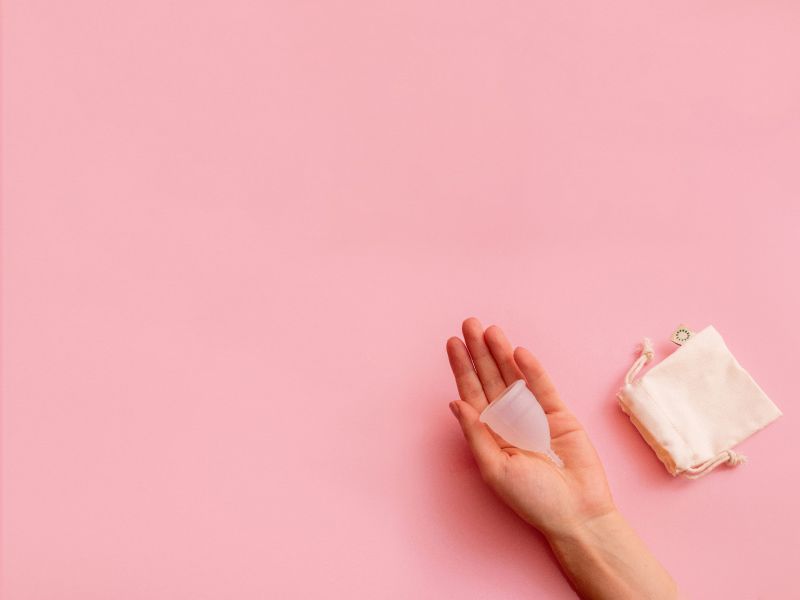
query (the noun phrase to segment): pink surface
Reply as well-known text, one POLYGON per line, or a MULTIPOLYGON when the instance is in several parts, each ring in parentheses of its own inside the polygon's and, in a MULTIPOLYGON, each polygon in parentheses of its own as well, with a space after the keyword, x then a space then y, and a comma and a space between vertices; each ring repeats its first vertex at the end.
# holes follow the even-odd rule
POLYGON ((3 5, 3 234, 2 593, 3 599, 289 598, 573 598, 539 535, 525 527, 483 487, 446 405, 454 396, 443 345, 469 314, 504 327, 513 341, 537 352, 599 447, 619 506, 693 598, 800 598, 796 561, 800 543, 797 382, 800 233, 800 6, 793 2, 614 2, 585 6, 548 2, 340 2, 4 0, 3 5), (618 408, 614 395, 641 336, 651 335, 663 357, 673 326, 682 321, 699 328, 711 322, 786 416, 738 447, 751 462, 694 482, 671 479, 618 408))

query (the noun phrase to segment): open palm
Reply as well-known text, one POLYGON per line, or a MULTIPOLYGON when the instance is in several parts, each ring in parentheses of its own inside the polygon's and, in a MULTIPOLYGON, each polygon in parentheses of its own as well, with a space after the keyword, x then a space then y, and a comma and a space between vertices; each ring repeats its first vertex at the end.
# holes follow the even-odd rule
POLYGON ((447 352, 461 400, 451 402, 451 409, 458 419, 485 482, 522 518, 547 534, 569 530, 591 518, 599 516, 615 510, 601 462, 584 429, 563 402, 548 375, 532 353, 521 347, 513 349, 500 328, 492 326, 485 330, 476 318, 468 318, 462 326, 464 341, 455 336, 447 340, 447 352), (521 450, 509 444, 479 421, 480 412, 517 379, 524 379, 546 413, 550 428, 552 448, 565 463, 562 469, 543 454, 521 450))

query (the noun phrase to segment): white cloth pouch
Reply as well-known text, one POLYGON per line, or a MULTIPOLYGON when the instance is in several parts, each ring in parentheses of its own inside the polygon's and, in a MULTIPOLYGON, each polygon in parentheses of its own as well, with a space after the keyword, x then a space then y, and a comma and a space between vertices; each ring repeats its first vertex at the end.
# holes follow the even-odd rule
POLYGON ((744 457, 733 450, 734 446, 781 416, 781 412, 736 360, 715 328, 710 325, 698 333, 680 329, 688 339, 674 352, 637 379, 638 372, 655 357, 649 339, 643 341, 641 353, 626 375, 624 386, 617 392, 620 406, 671 474, 694 478, 703 476, 721 464, 736 466, 744 461, 744 457))

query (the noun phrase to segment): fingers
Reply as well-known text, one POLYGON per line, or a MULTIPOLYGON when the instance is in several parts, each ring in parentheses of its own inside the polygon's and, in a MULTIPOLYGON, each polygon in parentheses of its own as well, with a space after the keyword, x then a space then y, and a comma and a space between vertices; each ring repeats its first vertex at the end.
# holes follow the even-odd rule
POLYGON ((492 324, 485 332, 484 337, 487 345, 498 367, 504 381, 506 387, 515 381, 524 378, 523 374, 519 368, 515 361, 512 347, 501 328, 492 324))
POLYGON ((454 375, 460 398, 478 411, 482 410, 488 403, 481 383, 473 367, 472 361, 464 344, 458 337, 451 337, 447 342, 446 348, 451 368, 454 375))
POLYGON ((491 402, 504 391, 507 386, 493 355, 485 341, 483 328, 479 320, 473 317, 465 320, 462 326, 462 330, 465 342, 483 388, 487 401, 491 402))
POLYGON ((515 360, 527 380, 529 387, 546 413, 551 413, 568 410, 566 406, 561 399, 552 381, 537 358, 529 351, 522 347, 517 347, 513 354, 515 360))
POLYGON ((452 401, 450 405, 451 410, 459 422, 460 426, 484 479, 488 482, 497 481, 502 471, 503 465, 508 457, 501 449, 487 427, 479 421, 479 412, 468 403, 461 401, 452 401))

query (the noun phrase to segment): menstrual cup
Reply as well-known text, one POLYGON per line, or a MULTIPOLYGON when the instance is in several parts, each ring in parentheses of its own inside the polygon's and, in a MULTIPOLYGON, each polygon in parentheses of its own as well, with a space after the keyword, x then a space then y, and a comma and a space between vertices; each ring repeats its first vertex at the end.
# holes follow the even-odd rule
POLYGON ((486 424, 495 432, 511 444, 521 449, 545 454, 561 468, 564 462, 550 448, 550 433, 548 421, 543 409, 533 394, 528 388, 524 380, 520 379, 512 384, 483 410, 480 416, 480 421, 486 424))

